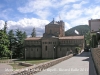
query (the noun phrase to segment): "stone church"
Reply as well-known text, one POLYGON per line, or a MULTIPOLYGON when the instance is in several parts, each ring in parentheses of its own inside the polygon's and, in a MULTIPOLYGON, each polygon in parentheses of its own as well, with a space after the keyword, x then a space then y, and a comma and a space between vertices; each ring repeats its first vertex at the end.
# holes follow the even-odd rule
POLYGON ((80 47, 82 50, 84 47, 84 36, 65 36, 65 30, 64 32, 65 27, 64 29, 65 25, 64 23, 61 19, 61 21, 54 21, 54 18, 53 21, 52 21, 48 24, 45 26, 45 34, 44 32, 43 37, 30 37, 25 39, 25 44, 24 42, 25 46, 26 54, 26 58, 40 58, 45 59, 49 58, 52 59, 62 57, 68 55, 69 53, 73 53, 73 54, 75 53, 75 49, 76 47, 80 47))

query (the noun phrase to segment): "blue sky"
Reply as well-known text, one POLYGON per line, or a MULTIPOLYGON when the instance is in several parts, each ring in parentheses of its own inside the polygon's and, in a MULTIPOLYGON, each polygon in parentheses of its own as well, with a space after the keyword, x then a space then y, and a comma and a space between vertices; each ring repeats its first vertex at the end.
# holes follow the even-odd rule
POLYGON ((5 20, 6 22, 7 20, 8 26, 8 30, 13 29, 18 29, 18 28, 22 30, 27 32, 27 34, 31 34, 33 26, 34 27, 36 28, 37 36, 42 36, 43 32, 44 34, 44 29, 45 25, 49 23, 54 17, 56 21, 63 20, 65 23, 65 30, 71 29, 70 28, 75 26, 80 25, 88 24, 88 20, 93 19, 99 19, 100 17, 100 0, 0 0, 0 28, 2 28, 5 20))

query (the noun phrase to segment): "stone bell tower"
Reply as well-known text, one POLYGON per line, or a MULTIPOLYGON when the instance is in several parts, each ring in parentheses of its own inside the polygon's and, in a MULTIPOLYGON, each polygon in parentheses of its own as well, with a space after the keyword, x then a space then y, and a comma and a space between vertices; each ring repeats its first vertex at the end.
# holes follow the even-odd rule
POLYGON ((50 23, 45 26, 45 34, 44 32, 43 37, 52 37, 53 36, 57 37, 61 37, 65 36, 65 30, 64 32, 65 26, 64 28, 65 25, 63 21, 62 20, 58 21, 56 21, 53 19, 50 23))

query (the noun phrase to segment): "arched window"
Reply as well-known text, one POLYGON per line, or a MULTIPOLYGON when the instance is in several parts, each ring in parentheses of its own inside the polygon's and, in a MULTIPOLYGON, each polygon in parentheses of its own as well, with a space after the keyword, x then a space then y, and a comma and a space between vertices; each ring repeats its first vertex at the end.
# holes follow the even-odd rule
POLYGON ((61 47, 60 50, 61 52, 61 47))
POLYGON ((45 46, 45 50, 47 51, 47 46, 45 46))
POLYGON ((52 30, 50 30, 50 33, 52 33, 52 30))

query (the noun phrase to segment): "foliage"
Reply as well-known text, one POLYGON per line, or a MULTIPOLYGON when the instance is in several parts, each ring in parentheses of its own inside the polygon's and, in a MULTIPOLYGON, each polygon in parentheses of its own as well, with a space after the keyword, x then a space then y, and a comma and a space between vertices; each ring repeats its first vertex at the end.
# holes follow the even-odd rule
POLYGON ((90 31, 88 31, 85 36, 86 44, 87 45, 91 44, 90 43, 91 39, 90 31))
POLYGON ((0 30, 0 55, 1 57, 5 57, 9 56, 11 52, 10 51, 8 48, 9 42, 7 35, 4 31, 5 30, 0 30))
POLYGON ((79 33, 79 35, 85 35, 89 30, 90 32, 90 27, 87 25, 78 25, 80 26, 76 26, 70 29, 65 32, 65 36, 77 36, 77 33, 76 35, 75 31, 76 29, 79 33))
POLYGON ((18 29, 16 30, 15 35, 13 30, 11 30, 9 31, 7 35, 7 31, 6 33, 7 29, 7 23, 6 21, 3 29, 4 30, 0 30, 0 57, 8 57, 9 56, 10 57, 13 52, 13 55, 16 59, 16 57, 22 57, 23 55, 24 50, 23 52, 24 45, 22 44, 24 43, 24 39, 27 37, 26 32, 23 32, 18 29))
POLYGON ((36 31, 34 27, 31 34, 31 37, 36 37, 36 31))
POLYGON ((14 44, 16 41, 15 36, 14 38, 15 34, 14 36, 14 31, 12 30, 11 29, 8 33, 8 38, 10 42, 9 47, 10 51, 11 49, 15 44, 14 44))
POLYGON ((17 29, 16 32, 16 49, 14 51, 14 57, 15 57, 19 58, 23 56, 24 48, 24 44, 23 46, 24 40, 27 36, 26 33, 27 32, 22 32, 21 30, 17 29))
POLYGON ((75 50, 76 48, 79 52, 81 49, 80 47, 75 47, 75 50))
POLYGON ((7 33, 7 21, 5 21, 4 29, 4 33, 7 33))

